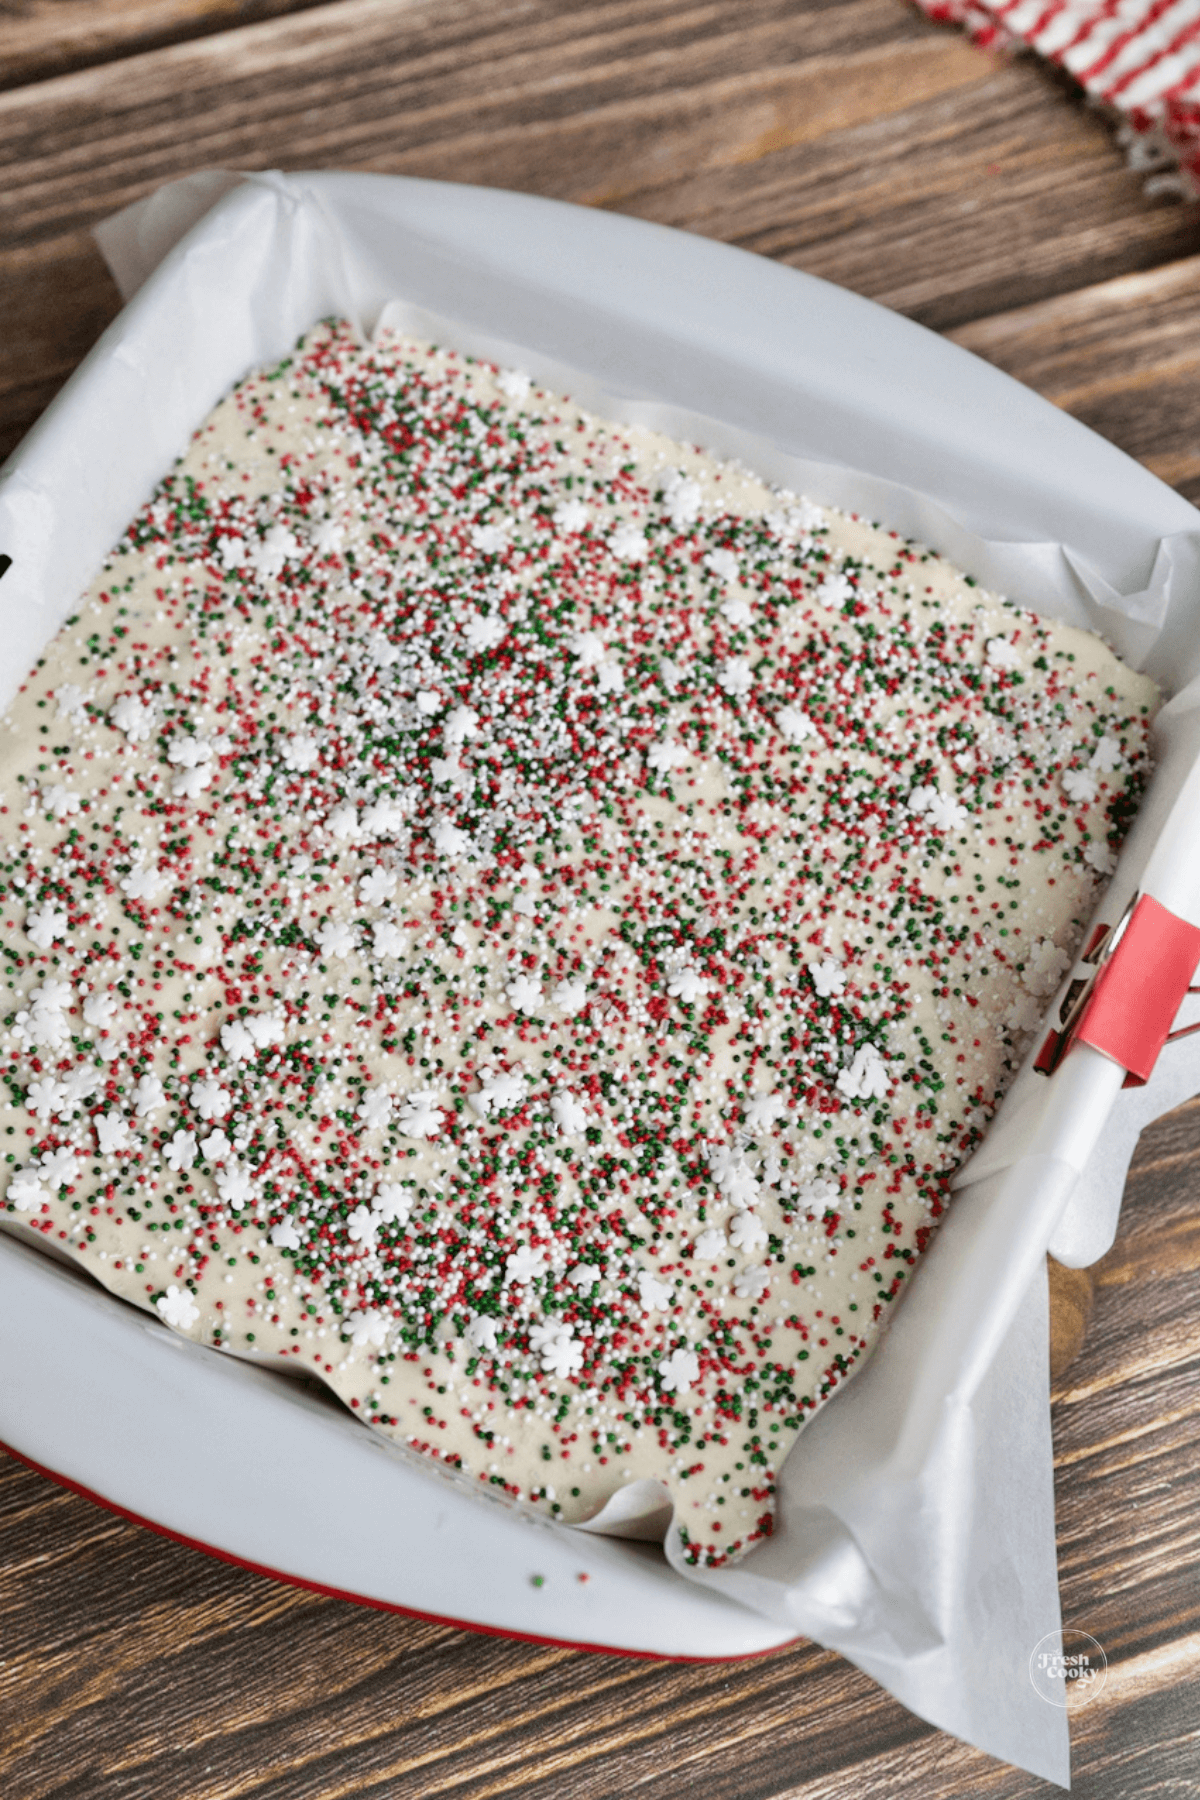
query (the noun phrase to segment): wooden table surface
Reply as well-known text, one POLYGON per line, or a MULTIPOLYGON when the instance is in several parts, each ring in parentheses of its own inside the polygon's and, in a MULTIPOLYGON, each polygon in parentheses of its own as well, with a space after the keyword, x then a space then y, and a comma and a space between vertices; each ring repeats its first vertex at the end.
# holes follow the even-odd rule
MULTIPOLYGON (((203 166, 370 169, 513 187, 632 213, 723 239, 845 284, 952 336, 1065 407, 1200 501, 1200 205, 1142 191, 1103 120, 1062 79, 1030 61, 995 61, 900 0, 110 0, 0 0, 0 457, 15 445, 120 305, 89 231, 96 221, 168 178, 203 166)), ((372 1612, 272 1583, 148 1534, 0 1457, 0 1794, 10 1800, 340 1800, 344 1797, 557 1800, 833 1800, 841 1795, 1034 1797, 1056 1791, 926 1727, 839 1657, 803 1642, 747 1664, 682 1666, 530 1646, 372 1612)), ((1134 1164, 1117 1245, 1096 1271, 1096 1301, 1084 1349, 1057 1383, 1054 1413, 1063 1620, 1097 1637, 1110 1660, 1104 1695, 1074 1717, 1075 1792, 1087 1800, 1200 1792, 1200 1298, 1200 1102, 1149 1131, 1134 1164)))

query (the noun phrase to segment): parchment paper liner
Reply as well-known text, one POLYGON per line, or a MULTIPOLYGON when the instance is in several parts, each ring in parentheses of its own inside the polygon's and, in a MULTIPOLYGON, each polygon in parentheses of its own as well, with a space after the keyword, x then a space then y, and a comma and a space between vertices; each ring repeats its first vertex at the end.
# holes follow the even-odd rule
MULTIPOLYGON (((871 516, 938 549, 990 586, 1045 614, 1097 630, 1174 695, 1155 729, 1159 769, 1100 912, 1112 921, 1136 887, 1200 925, 1200 835, 1193 832, 1200 746, 1200 514, 1129 459, 988 366, 905 320, 817 280, 663 228, 519 196, 376 176, 203 173, 168 186, 104 224, 96 235, 129 304, 0 475, 0 542, 15 559, 0 591, 10 650, 0 682, 4 704, 133 514, 212 405, 250 367, 279 358, 318 317, 344 314, 368 336, 382 320, 522 369, 597 413, 701 443, 794 490, 871 516)), ((1122 1094, 1120 1069, 1079 1046, 1050 1081, 1024 1070, 1011 1090, 875 1355, 806 1428, 779 1477, 777 1534, 728 1571, 688 1568, 672 1528, 664 1549, 682 1579, 703 1584, 848 1656, 922 1717, 998 1756, 1065 1785, 1069 1766, 1065 1711, 1036 1694, 1026 1668, 1035 1643, 1059 1628, 1048 1398, 1045 1251, 1080 1266, 1111 1243, 1129 1156, 1143 1124, 1200 1089, 1200 1039, 1170 1050, 1148 1086, 1122 1094)), ((616 1532, 645 1530, 663 1491, 643 1482, 593 1523, 616 1532)))

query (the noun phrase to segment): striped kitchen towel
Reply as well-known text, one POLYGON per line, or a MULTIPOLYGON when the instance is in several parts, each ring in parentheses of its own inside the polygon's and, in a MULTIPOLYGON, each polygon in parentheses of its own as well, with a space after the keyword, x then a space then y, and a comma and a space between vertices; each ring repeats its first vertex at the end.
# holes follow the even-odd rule
POLYGON ((1150 185, 1160 191, 1176 189, 1200 197, 1200 0, 916 0, 930 17, 963 25, 979 43, 996 48, 1028 47, 1055 62, 1075 78, 1094 102, 1111 110, 1123 123, 1122 137, 1132 166, 1149 170, 1177 166, 1178 175, 1158 175, 1150 185))

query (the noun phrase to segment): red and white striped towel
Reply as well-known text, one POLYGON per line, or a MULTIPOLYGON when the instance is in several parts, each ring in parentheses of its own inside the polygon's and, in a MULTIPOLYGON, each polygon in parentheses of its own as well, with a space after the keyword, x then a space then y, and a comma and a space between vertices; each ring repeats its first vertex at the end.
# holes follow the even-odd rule
POLYGON ((1132 165, 1148 168, 1177 162, 1185 190, 1200 196, 1200 0, 916 0, 931 17, 964 25, 980 43, 995 47, 1028 46, 1067 70, 1094 100, 1111 108, 1128 123, 1132 165))

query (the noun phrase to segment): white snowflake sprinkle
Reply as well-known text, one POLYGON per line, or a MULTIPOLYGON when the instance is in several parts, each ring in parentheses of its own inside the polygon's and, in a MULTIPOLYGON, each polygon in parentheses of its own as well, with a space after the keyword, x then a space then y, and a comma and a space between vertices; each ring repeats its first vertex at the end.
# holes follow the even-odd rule
POLYGON ((206 1078, 192 1084, 191 1093, 192 1103, 200 1115, 206 1122, 226 1116, 232 1107, 233 1099, 231 1092, 213 1078, 206 1078))
POLYGON ((924 817, 933 830, 943 832, 961 829, 968 819, 967 809, 951 794, 945 793, 932 786, 925 785, 914 788, 906 801, 907 810, 917 816, 924 817))
POLYGON ((411 809, 412 803, 408 793, 377 800, 367 807, 362 816, 360 828, 361 835, 378 839, 394 836, 402 829, 406 815, 411 809))
POLYGON ((143 743, 148 741, 152 734, 155 720, 155 710, 130 693, 118 697, 110 709, 109 718, 112 725, 124 734, 130 743, 143 743))
POLYGON ((381 1349, 387 1344, 391 1322, 384 1313, 375 1309, 366 1309, 349 1315, 342 1321, 342 1334, 356 1347, 368 1346, 381 1349))
POLYGON ((618 560, 635 565, 645 562, 649 555, 650 546, 645 534, 639 527, 627 522, 618 526, 609 540, 609 547, 612 553, 618 560))
POLYGON ((56 703, 56 714, 59 719, 76 720, 86 715, 86 702, 84 692, 78 685, 67 683, 57 688, 52 692, 56 703))
POLYGON ((742 594, 729 594, 722 603, 719 610, 732 629, 739 630, 750 624, 753 618, 753 609, 742 594))
POLYGON ((748 1265, 734 1278, 733 1291, 738 1298, 760 1301, 772 1285, 769 1271, 761 1265, 748 1265))
POLYGON ((734 1247, 745 1254, 753 1254, 765 1247, 768 1241, 768 1232, 754 1212, 742 1211, 736 1214, 729 1227, 729 1238, 734 1247))
POLYGON ((98 1029, 106 1029, 111 1026, 118 1013, 120 1002, 118 995, 111 989, 95 990, 85 998, 82 1007, 83 1018, 88 1025, 98 1029))
POLYGON ((384 1130, 392 1120, 393 1102, 391 1095, 384 1088, 376 1086, 365 1089, 355 1114, 362 1122, 363 1129, 369 1131, 384 1130))
MULTIPOLYGON (((92 1066, 79 1065, 68 1073, 63 1082, 63 1097, 57 1114, 61 1120, 69 1119, 78 1108, 95 1094, 103 1084, 103 1075, 92 1066)), ((134 1091, 134 1097, 140 1114, 139 1092, 141 1085, 140 1080, 134 1091)))
POLYGON ((846 980, 844 966, 834 958, 826 957, 819 962, 807 964, 809 974, 818 997, 826 999, 839 997, 845 992, 846 980))
POLYGON ((505 1281, 510 1284, 528 1285, 546 1272, 547 1260, 545 1251, 522 1245, 505 1259, 505 1281))
POLYGON ((740 571, 737 557, 729 548, 720 548, 704 555, 704 565, 721 580, 730 583, 738 580, 740 571))
POLYGON ((498 1329, 496 1320, 492 1316, 473 1314, 469 1320, 464 1333, 464 1341, 468 1348, 477 1354, 494 1352, 498 1346, 498 1329))
POLYGON ((700 1370, 699 1360, 695 1352, 689 1348, 678 1348, 660 1362, 657 1373, 660 1384, 665 1391, 681 1396, 691 1391, 699 1378, 700 1370))
POLYGON ((174 765, 188 769, 197 768, 212 760, 213 750, 210 741, 191 735, 186 735, 173 739, 167 749, 168 760, 174 765))
POLYGON ((74 815, 81 810, 82 800, 79 794, 64 784, 55 784, 45 791, 45 803, 56 819, 74 815))
POLYGON ((33 1082, 26 1091, 25 1100, 26 1110, 40 1121, 45 1121, 56 1112, 64 1097, 65 1091, 63 1084, 52 1077, 44 1077, 33 1082))
POLYGON ((358 897, 364 904, 374 907, 381 906, 396 893, 399 879, 394 871, 381 867, 375 867, 369 871, 358 881, 358 897))
POLYGON ((180 1332, 190 1330, 198 1320, 201 1314, 188 1290, 172 1285, 154 1303, 165 1324, 180 1332))
POLYGON ((479 715, 475 709, 466 705, 458 705, 451 711, 444 728, 444 742, 450 746, 458 746, 479 732, 479 715))
POLYGON ((842 1070, 836 1078, 836 1088, 849 1100, 869 1100, 885 1098, 891 1085, 886 1061, 874 1044, 864 1044, 857 1049, 848 1067, 842 1070))
POLYGON ((221 1199, 232 1211, 237 1212, 254 1196, 255 1185, 250 1169, 238 1162, 233 1162, 220 1170, 216 1177, 216 1188, 221 1199))
POLYGON ((153 902, 169 883, 170 877, 160 870, 146 867, 138 864, 120 882, 120 888, 131 898, 141 901, 153 902))
POLYGON ((689 753, 685 746, 673 741, 664 739, 651 744, 646 754, 647 765, 656 773, 668 774, 673 770, 684 766, 689 760, 689 753))
POLYGON ((43 1183, 40 1169, 32 1167, 16 1169, 10 1178, 6 1195, 7 1201, 19 1212, 38 1211, 52 1199, 52 1193, 43 1183))
POLYGON ((1011 1032, 1023 1033, 1035 1029, 1040 1021, 1043 1009, 1036 998, 1027 992, 1017 992, 1004 1015, 1004 1024, 1011 1032))
POLYGON ((438 1135, 444 1122, 444 1113, 435 1103, 435 1096, 429 1090, 421 1090, 405 1096, 397 1120, 398 1128, 404 1135, 414 1139, 428 1139, 438 1135))
POLYGON ((580 533, 587 527, 591 516, 588 507, 578 498, 568 498, 556 507, 552 516, 554 524, 558 530, 572 534, 580 533))
POLYGON ((801 1185, 796 1196, 798 1203, 814 1214, 819 1214, 832 1207, 840 1198, 840 1189, 835 1182, 821 1178, 817 1178, 801 1185))
POLYGON ((352 1210, 347 1219, 347 1234, 351 1243, 356 1243, 365 1251, 370 1252, 376 1248, 378 1232, 382 1221, 377 1213, 362 1204, 352 1210))
POLYGON ((292 772, 305 773, 315 767, 320 757, 320 746, 317 740, 309 734, 296 734, 285 740, 281 748, 281 756, 286 767, 292 772))
POLYGON ((244 566, 247 558, 249 547, 244 538, 228 534, 222 534, 216 538, 216 548, 221 558, 222 566, 225 572, 230 572, 244 566))
POLYGON ((582 1367, 585 1355, 584 1348, 567 1329, 555 1337, 543 1350, 541 1356, 541 1367, 543 1372, 564 1380, 575 1376, 582 1367))
POLYGON ((310 525, 309 532, 310 540, 318 556, 323 558, 341 552, 345 539, 345 527, 339 522, 329 518, 315 519, 310 525))
POLYGON ((565 1135, 577 1135, 583 1132, 586 1127, 588 1115, 586 1109, 576 1096, 568 1092, 560 1091, 552 1096, 550 1104, 551 1113, 560 1132, 565 1135))
POLYGON ((285 1021, 279 1014, 274 1012, 266 1012, 257 1014, 250 1014, 245 1018, 245 1023, 256 1046, 261 1049, 281 1043, 285 1035, 285 1021))
POLYGON ((120 1114, 109 1112, 95 1115, 93 1122, 100 1154, 110 1156, 130 1148, 133 1141, 130 1125, 120 1114))
POLYGON ((570 1328, 565 1322, 556 1319, 531 1326, 529 1333, 529 1348, 536 1355, 540 1355, 543 1349, 559 1337, 570 1333, 570 1328))
POLYGON ((1088 804, 1097 798, 1099 791, 1099 785, 1096 775, 1089 769, 1068 769, 1061 776, 1061 788, 1071 802, 1078 805, 1088 804))
POLYGON ((55 941, 68 936, 68 914, 48 901, 27 913, 24 931, 39 950, 49 950, 55 941))
POLYGON ((135 1109, 139 1117, 150 1117, 165 1104, 165 1093, 161 1079, 149 1071, 140 1077, 133 1090, 133 1098, 135 1109))
POLYGON ((383 1223, 405 1225, 411 1215, 412 1200, 410 1194, 400 1183, 384 1180, 377 1188, 374 1201, 374 1209, 383 1223))
POLYGON ((523 1077, 516 1072, 505 1074, 491 1074, 481 1079, 480 1091, 467 1097, 468 1103, 478 1116, 486 1118, 494 1111, 502 1111, 521 1104, 526 1096, 526 1087, 523 1077))
POLYGON ((372 942, 375 955, 384 958, 397 958, 405 953, 407 946, 407 940, 403 929, 390 920, 376 922, 372 927, 372 942))
POLYGON ((854 592, 853 584, 845 574, 840 572, 834 572, 826 575, 817 586, 815 597, 825 609, 839 612, 854 592))
POLYGON ((639 1301, 643 1311, 647 1313, 668 1311, 674 1300, 674 1287, 669 1281, 661 1280, 649 1271, 641 1271, 637 1277, 639 1301))
POLYGON ((787 1111, 787 1104, 783 1096, 777 1092, 772 1091, 753 1095, 745 1106, 745 1123, 747 1131, 756 1132, 772 1130, 779 1119, 787 1111))
POLYGON ((321 925, 314 936, 322 957, 332 959, 346 959, 357 949, 358 939, 356 928, 347 921, 331 919, 321 925))
POLYGON ((723 1170, 718 1179, 718 1184, 726 1201, 735 1206, 746 1208, 755 1206, 761 1197, 761 1188, 751 1169, 739 1159, 723 1170))
POLYGON ((472 527, 470 534, 473 547, 482 554, 489 555, 501 554, 508 546, 511 524, 500 521, 479 524, 472 527))
POLYGON ((509 368, 500 371, 496 377, 496 386, 505 396, 514 401, 519 402, 527 398, 532 386, 531 377, 523 371, 515 368, 509 368))
POLYGON ((485 652, 496 648, 504 639, 509 631, 505 620, 497 614, 475 614, 468 621, 464 629, 464 635, 469 649, 475 653, 485 652))
POLYGON ((776 725, 789 744, 799 745, 816 735, 816 728, 813 722, 803 710, 791 705, 784 705, 776 715, 776 725))
POLYGON ((244 1022, 240 1019, 225 1022, 222 1026, 219 1034, 222 1050, 233 1062, 251 1060, 256 1054, 256 1046, 252 1035, 244 1022))
POLYGON ((439 855, 450 860, 457 860, 467 855, 472 847, 472 841, 468 833, 448 820, 443 819, 435 826, 432 837, 433 845, 439 855))
POLYGON ((711 990, 713 984, 690 965, 685 965, 670 976, 667 985, 668 996, 679 999, 683 1005, 692 1005, 704 999, 711 990))
POLYGON ((506 996, 516 1011, 528 1016, 536 1014, 540 1009, 543 999, 543 991, 541 985, 534 977, 524 973, 519 973, 506 984, 506 996))
POLYGON ((1025 986, 1034 996, 1047 997, 1056 991, 1071 965, 1072 959, 1068 953, 1057 946, 1052 939, 1047 938, 1036 943, 1031 949, 1022 977, 1025 986))
POLYGON ((70 1146, 62 1146, 56 1150, 43 1155, 40 1160, 40 1174, 43 1181, 53 1189, 70 1187, 77 1179, 82 1169, 81 1160, 70 1146))
POLYGON ((597 666, 604 661, 607 653, 604 641, 595 631, 586 630, 573 633, 567 640, 567 648, 579 661, 582 668, 587 669, 597 666))
POLYGON ((666 477, 662 497, 665 511, 676 530, 682 532, 693 526, 699 518, 703 503, 703 491, 698 483, 677 470, 671 470, 666 477))
POLYGON ((581 976, 562 980, 556 987, 550 997, 552 1004, 569 1017, 581 1012, 588 1004, 587 983, 581 976))
POLYGON ((730 698, 743 698, 750 692, 754 684, 753 672, 750 664, 745 658, 732 658, 727 659, 718 675, 718 684, 730 698))
POLYGON ((1012 671, 1020 667, 1021 659, 1020 654, 1015 645, 1008 639, 1002 636, 997 636, 987 641, 985 648, 985 658, 988 666, 999 671, 1012 671))

